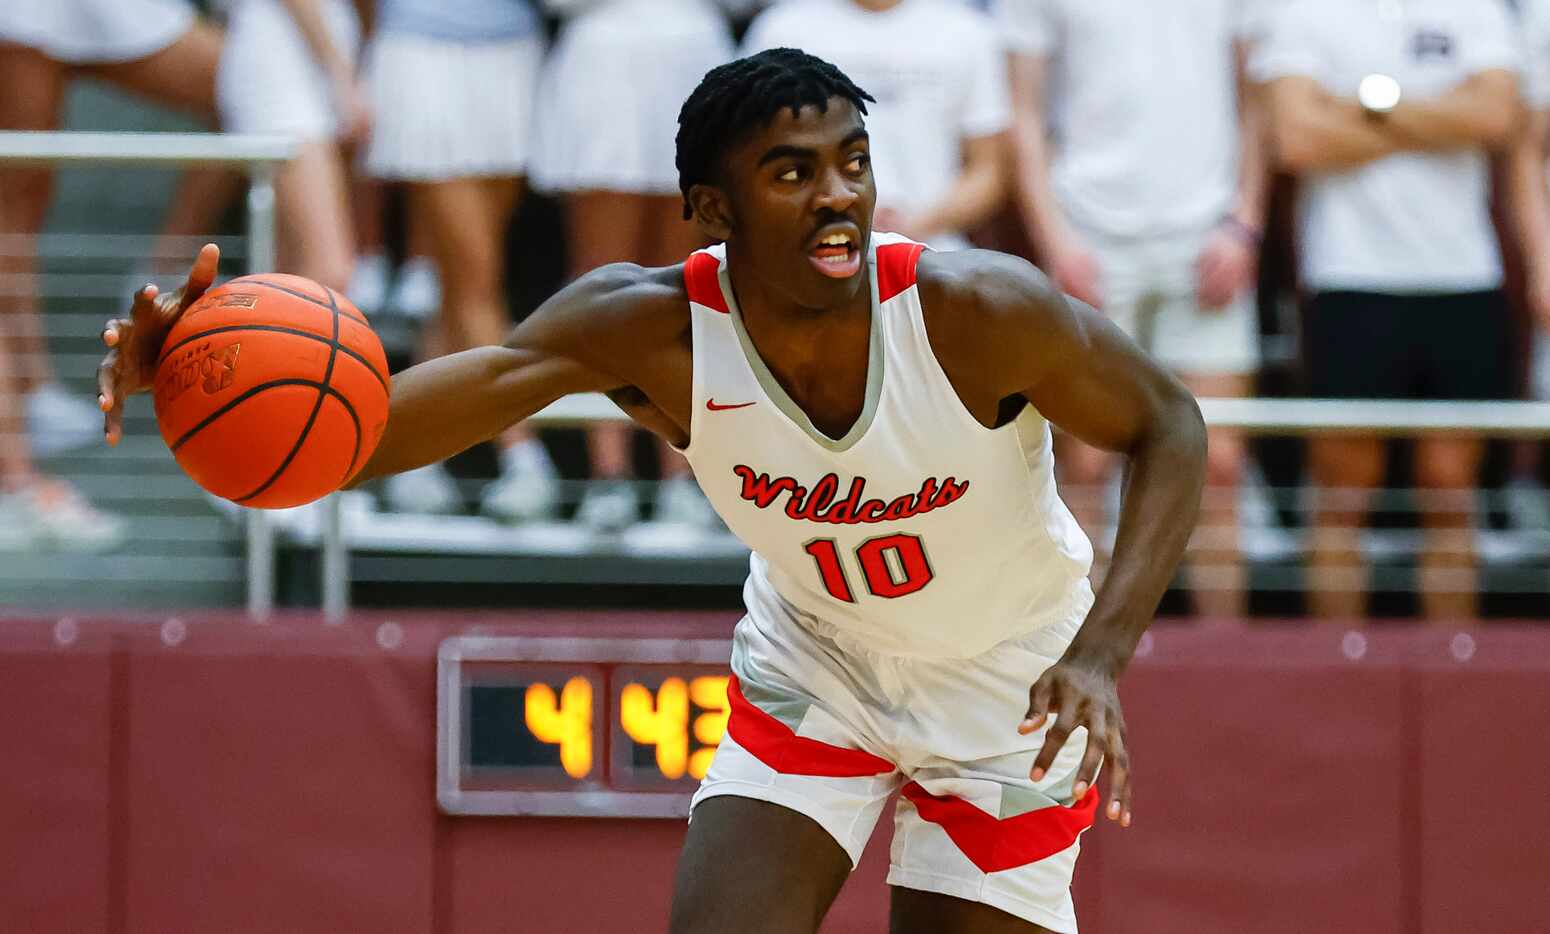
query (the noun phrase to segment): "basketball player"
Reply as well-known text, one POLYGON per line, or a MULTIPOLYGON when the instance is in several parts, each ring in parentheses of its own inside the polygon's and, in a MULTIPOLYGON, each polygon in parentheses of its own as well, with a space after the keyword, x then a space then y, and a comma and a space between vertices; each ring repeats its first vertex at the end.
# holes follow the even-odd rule
MULTIPOLYGON (((1069 886, 1080 834, 1095 818, 1099 762, 1111 766, 1109 819, 1131 823, 1131 782, 1116 684, 1176 567, 1195 520, 1205 467, 1205 428, 1190 394, 1100 316, 1063 298, 1026 262, 986 251, 934 253, 901 237, 869 230, 875 201, 863 115, 870 98, 832 65, 792 49, 776 49, 711 70, 681 110, 677 158, 687 210, 717 245, 667 269, 609 265, 578 279, 515 330, 505 343, 429 361, 395 376, 390 418, 376 454, 353 482, 430 463, 491 437, 569 392, 603 392, 686 455, 720 516, 754 551, 733 649, 729 731, 695 800, 671 912, 674 934, 816 931, 892 792, 900 792, 890 876, 895 932, 1076 932, 1069 886), (1131 460, 1113 566, 1096 601, 1086 581, 1092 550, 1053 488, 1049 422, 1131 460)), ((211 281, 216 248, 201 252, 182 296, 140 292, 130 320, 109 321, 100 381, 108 441, 118 439, 123 398, 147 387, 168 322, 211 281)))

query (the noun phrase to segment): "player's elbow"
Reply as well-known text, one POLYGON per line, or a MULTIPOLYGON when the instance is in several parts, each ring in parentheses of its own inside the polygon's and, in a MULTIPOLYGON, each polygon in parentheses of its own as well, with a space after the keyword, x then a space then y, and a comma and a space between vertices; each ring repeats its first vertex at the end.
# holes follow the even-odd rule
POLYGON ((1203 416, 1196 400, 1183 385, 1173 380, 1166 390, 1159 395, 1154 407, 1151 429, 1146 435, 1151 446, 1167 449, 1170 458, 1183 470, 1203 475, 1207 457, 1207 430, 1203 416))

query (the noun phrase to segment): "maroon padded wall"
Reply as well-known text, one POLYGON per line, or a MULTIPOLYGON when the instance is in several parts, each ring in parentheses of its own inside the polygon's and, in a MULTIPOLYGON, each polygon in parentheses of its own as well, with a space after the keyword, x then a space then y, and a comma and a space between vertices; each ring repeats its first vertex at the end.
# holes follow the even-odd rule
MULTIPOLYGON (((33 932, 385 932, 582 934, 663 931, 681 821, 445 817, 434 808, 434 650, 442 637, 478 626, 484 631, 726 634, 731 619, 637 614, 541 614, 530 617, 450 616, 362 617, 341 628, 298 617, 260 626, 231 618, 0 621, 0 930, 33 932)), ((1493 626, 1464 632, 1389 626, 1358 633, 1305 627, 1158 629, 1122 684, 1137 777, 1136 826, 1125 832, 1104 825, 1085 838, 1075 891, 1088 934, 1336 930, 1381 934, 1540 930, 1550 816, 1544 736, 1550 725, 1550 629, 1493 626)), ((824 927, 829 934, 884 931, 888 818, 824 927)))

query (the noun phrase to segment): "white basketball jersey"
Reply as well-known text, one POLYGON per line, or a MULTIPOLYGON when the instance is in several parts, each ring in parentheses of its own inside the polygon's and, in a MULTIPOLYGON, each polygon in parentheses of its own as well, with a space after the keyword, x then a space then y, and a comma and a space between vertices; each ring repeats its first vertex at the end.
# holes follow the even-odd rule
POLYGON ((719 246, 693 254, 684 267, 691 305, 694 373, 690 446, 684 451, 710 501, 733 532, 754 551, 744 597, 751 613, 779 605, 838 627, 879 653, 968 658, 1012 637, 1066 621, 1090 607, 1091 546, 1055 490, 1049 426, 1030 405, 1011 424, 988 430, 966 410, 930 349, 916 281, 916 265, 923 246, 896 235, 873 233, 867 265, 873 303, 866 401, 862 414, 843 439, 823 436, 785 392, 761 360, 742 323, 719 246))

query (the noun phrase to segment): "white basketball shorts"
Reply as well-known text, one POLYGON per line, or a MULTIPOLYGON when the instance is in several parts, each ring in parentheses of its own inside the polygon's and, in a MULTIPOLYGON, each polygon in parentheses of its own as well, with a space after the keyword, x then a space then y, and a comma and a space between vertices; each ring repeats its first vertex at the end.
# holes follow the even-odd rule
POLYGON ((693 802, 728 794, 773 802, 815 819, 857 862, 889 798, 898 791, 888 884, 982 902, 1062 934, 1078 931, 1069 888, 1082 834, 1092 823, 1099 804, 1095 788, 1073 802, 1072 783, 1086 746, 1086 730, 1076 729, 1042 782, 1028 777, 1045 731, 1023 736, 1016 731, 1027 710, 1030 685, 1062 654, 1082 622, 1086 607, 1064 623, 1008 641, 969 659, 901 657, 870 652, 831 627, 784 606, 756 608, 735 629, 728 731, 693 802))

